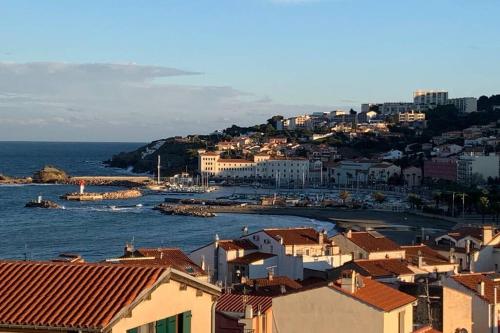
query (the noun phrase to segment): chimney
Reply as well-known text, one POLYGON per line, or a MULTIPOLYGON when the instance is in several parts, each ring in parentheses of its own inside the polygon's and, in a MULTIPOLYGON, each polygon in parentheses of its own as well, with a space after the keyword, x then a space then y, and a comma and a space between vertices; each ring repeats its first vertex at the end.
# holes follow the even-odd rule
POLYGON ((128 243, 128 241, 125 245, 124 250, 124 254, 127 255, 133 254, 134 250, 135 250, 134 247, 133 243, 128 243))
POLYGON ((480 281, 477 285, 477 292, 482 296, 486 295, 485 294, 485 283, 484 281, 480 281))
POLYGON ((283 237, 281 235, 277 235, 276 237, 278 240, 281 246, 282 244, 283 246, 283 237))
POLYGON ((248 304, 246 304, 245 307, 245 319, 252 319, 253 317, 253 310, 252 305, 248 304))
POLYGON ((219 238, 218 234, 215 234, 214 241, 214 247, 217 249, 219 245, 219 238))
POLYGON ((274 274, 273 269, 269 269, 268 272, 268 280, 271 281, 273 280, 274 274))
POLYGON ((350 293, 354 293, 356 290, 356 272, 352 270, 345 270, 341 272, 341 288, 346 291, 350 293))
POLYGON ((493 227, 490 225, 486 225, 482 227, 482 231, 483 245, 484 245, 490 242, 493 238, 493 227))
POLYGON ((346 237, 349 239, 351 239, 352 235, 352 231, 353 230, 349 229, 346 234, 346 237))
POLYGON ((249 235, 248 234, 248 228, 245 224, 245 226, 243 226, 242 231, 242 237, 245 236, 249 235))
POLYGON ((471 241, 468 239, 467 239, 465 244, 465 248, 466 254, 470 254, 471 250, 470 252, 471 241))
POLYGON ((324 230, 320 230, 322 231, 318 232, 318 244, 321 246, 323 246, 324 242, 324 237, 325 233, 324 230))
POLYGON ((455 254, 454 256, 455 249, 452 247, 450 247, 449 256, 449 262, 452 264, 456 263, 455 262, 455 254))
POLYGON ((203 254, 201 257, 201 261, 200 265, 201 269, 205 271, 206 267, 206 264, 205 257, 203 254))
POLYGON ((423 256, 421 251, 419 249, 418 254, 418 262, 417 267, 421 268, 423 265, 423 256))
POLYGON ((284 285, 280 285, 280 290, 281 294, 286 294, 286 286, 284 285))

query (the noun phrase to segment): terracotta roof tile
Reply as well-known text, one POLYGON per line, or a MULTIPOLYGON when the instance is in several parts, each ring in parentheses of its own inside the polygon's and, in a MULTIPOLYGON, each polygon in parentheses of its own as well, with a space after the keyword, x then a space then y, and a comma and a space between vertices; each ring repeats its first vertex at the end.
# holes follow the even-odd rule
POLYGON ((451 231, 446 234, 456 240, 459 240, 465 237, 470 236, 475 238, 479 240, 482 240, 482 228, 480 227, 463 227, 451 231))
POLYGON ((405 251, 406 260, 410 263, 414 265, 418 265, 418 259, 419 253, 422 255, 424 264, 433 266, 440 265, 449 265, 450 263, 448 259, 426 245, 416 245, 414 246, 401 246, 405 251))
POLYGON ((409 269, 407 263, 399 259, 381 259, 379 260, 355 260, 353 264, 359 267, 371 276, 375 278, 388 277, 403 275, 414 274, 412 270, 409 269))
POLYGON ((400 251, 401 247, 397 244, 391 240, 381 235, 376 232, 351 232, 351 236, 349 239, 358 246, 368 252, 373 252, 396 251, 400 251))
POLYGON ((245 309, 245 304, 252 305, 255 315, 259 309, 261 312, 265 312, 272 307, 272 297, 264 296, 243 295, 237 294, 224 294, 217 300, 216 310, 221 312, 244 313, 245 309))
POLYGON ((127 254, 121 257, 118 262, 122 264, 139 265, 155 265, 171 267, 190 275, 195 276, 202 276, 207 275, 205 271, 191 260, 184 252, 177 248, 140 248, 129 255, 127 254))
MULTIPOLYGON (((490 304, 493 303, 494 297, 494 287, 500 287, 500 279, 496 278, 492 279, 493 275, 488 273, 476 273, 470 274, 457 275, 450 277, 454 280, 470 290, 480 297, 488 301, 490 304), (484 292, 484 296, 480 296, 478 290, 478 284, 482 281, 485 285, 484 292)), ((500 302, 500 292, 497 296, 497 302, 500 302)))
POLYGON ((219 242, 219 246, 225 250, 227 251, 232 250, 258 250, 258 247, 250 241, 246 239, 236 239, 234 240, 220 240, 219 242))
POLYGON ((2 325, 65 328, 69 330, 88 329, 103 329, 119 311, 133 302, 140 293, 152 286, 165 271, 165 268, 157 267, 99 264, 38 262, 0 261, 0 328, 2 325))
POLYGON ((267 259, 272 257, 276 257, 276 255, 274 254, 258 252, 254 252, 241 257, 236 258, 232 260, 228 261, 228 263, 237 264, 250 264, 258 261, 267 259))
POLYGON ((319 244, 319 237, 323 237, 323 241, 327 241, 327 236, 317 231, 313 228, 284 228, 282 229, 263 229, 267 234, 277 240, 281 237, 284 245, 310 245, 319 244))
POLYGON ((389 287, 382 283, 373 280, 367 277, 360 276, 363 282, 363 286, 358 288, 353 294, 341 288, 339 280, 330 285, 333 288, 364 303, 368 304, 382 311, 388 312, 413 302, 417 299, 414 297, 389 287))
POLYGON ((273 279, 265 278, 252 279, 247 282, 251 286, 256 286, 260 288, 262 287, 275 286, 284 286, 290 289, 298 289, 302 288, 302 285, 294 280, 286 276, 273 276, 273 279))

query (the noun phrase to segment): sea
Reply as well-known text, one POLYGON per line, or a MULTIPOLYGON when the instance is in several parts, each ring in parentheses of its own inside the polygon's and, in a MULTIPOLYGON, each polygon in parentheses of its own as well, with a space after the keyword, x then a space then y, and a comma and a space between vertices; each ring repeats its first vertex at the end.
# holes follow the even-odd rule
MULTIPOLYGON (((244 226, 251 232, 264 228, 306 226, 332 231, 334 226, 328 222, 298 217, 233 214, 220 214, 212 218, 185 217, 164 215, 152 209, 156 205, 164 201, 166 196, 162 194, 152 194, 129 200, 90 202, 67 202, 58 197, 64 193, 77 191, 76 186, 60 185, 0 185, 0 259, 52 260, 62 253, 72 253, 81 255, 86 261, 99 261, 120 256, 126 243, 131 241, 137 247, 179 247, 187 253, 210 242, 217 236, 221 239, 229 239, 239 237, 244 226), (54 201, 61 205, 65 209, 52 209, 24 208, 25 204, 39 196, 54 201)), ((56 142, 0 142, 0 174, 19 177, 29 176, 46 165, 52 165, 64 170, 70 175, 131 175, 130 171, 106 167, 103 162, 119 152, 135 150, 144 143, 90 143, 56 142)), ((248 189, 226 187, 207 195, 212 198, 240 192, 248 189)), ((89 187, 85 190, 98 192, 119 189, 111 187, 89 187)))

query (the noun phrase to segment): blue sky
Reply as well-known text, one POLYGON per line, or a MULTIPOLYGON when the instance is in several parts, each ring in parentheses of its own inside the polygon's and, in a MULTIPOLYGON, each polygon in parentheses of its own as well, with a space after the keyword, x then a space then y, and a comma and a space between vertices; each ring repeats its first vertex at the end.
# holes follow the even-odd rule
POLYGON ((110 1, 104 0, 90 1, 0 1, 0 64, 5 82, 0 84, 0 134, 0 139, 65 140, 70 135, 83 139, 90 133, 97 139, 122 141, 154 138, 197 131, 205 132, 240 121, 244 124, 260 122, 273 113, 289 114, 341 107, 359 107, 359 103, 410 100, 412 91, 419 88, 448 89, 451 96, 473 96, 500 93, 500 19, 500 2, 493 0, 429 0, 415 1, 307 0, 110 1), (157 122, 142 122, 135 136, 125 135, 121 129, 139 125, 133 115, 155 118, 157 122), (123 102, 123 97, 134 95, 129 89, 141 84, 141 94, 150 94, 146 102, 140 98, 123 102), (81 70, 96 74, 86 78, 87 86, 82 88, 74 66, 81 70), (129 66, 141 66, 144 76, 128 78, 129 66), (82 66, 86 64, 122 65, 109 72, 102 67, 82 66), (118 78, 104 88, 102 82, 118 72, 118 78), (68 125, 51 128, 51 119, 57 119, 68 125), (81 109, 78 116, 68 115, 68 109, 81 109), (94 86, 101 86, 96 95, 109 95, 94 99, 94 86), (177 97, 162 100, 167 90, 177 97), (121 109, 127 117, 120 124, 121 115, 115 109, 121 109), (22 118, 30 117, 39 122, 26 123, 22 118), (159 71, 169 69, 168 75, 159 74, 150 67, 159 71), (53 86, 49 92, 45 84, 47 80, 53 86), (73 86, 71 94, 61 93, 73 86), (20 98, 29 95, 29 104, 20 98), (124 83, 128 84, 127 91, 122 90, 124 83), (77 89, 87 91, 80 96, 77 89), (35 107, 41 100, 44 107, 35 107), (29 128, 30 134, 20 134, 29 128), (20 100, 24 107, 14 104, 20 100), (9 87, 13 81, 17 89, 9 87), (179 121, 172 125, 172 117, 179 121))

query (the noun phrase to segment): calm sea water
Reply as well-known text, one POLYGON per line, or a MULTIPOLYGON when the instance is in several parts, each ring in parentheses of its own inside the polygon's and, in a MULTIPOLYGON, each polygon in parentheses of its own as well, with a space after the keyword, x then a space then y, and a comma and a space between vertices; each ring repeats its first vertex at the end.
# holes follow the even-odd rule
MULTIPOLYGON (((164 195, 148 195, 133 200, 92 202, 83 203, 61 201, 58 196, 77 189, 73 186, 59 185, 24 185, 22 186, 0 186, 0 259, 51 259, 63 252, 81 253, 87 261, 95 261, 121 255, 125 242, 133 240, 138 247, 157 247, 161 246, 178 247, 188 252, 211 241, 217 232, 220 238, 231 238, 239 236, 241 228, 246 225, 251 232, 266 227, 309 226, 320 228, 332 229, 333 224, 297 217, 224 214, 208 219, 189 217, 167 216, 151 209, 155 205, 163 201, 164 195), (39 195, 64 205, 66 209, 50 210, 24 208, 25 203, 39 195), (136 207, 139 203, 143 207, 136 207)), ((134 143, 36 143, 0 142, 0 173, 18 176, 27 176, 47 164, 58 166, 72 175, 101 175, 126 174, 125 170, 105 168, 101 162, 111 157, 114 153, 131 150, 141 145, 134 143)), ((212 196, 222 195, 238 189, 225 188, 221 193, 211 193, 212 196)), ((105 191, 114 189, 101 187, 95 188, 89 187, 87 191, 105 191)))

